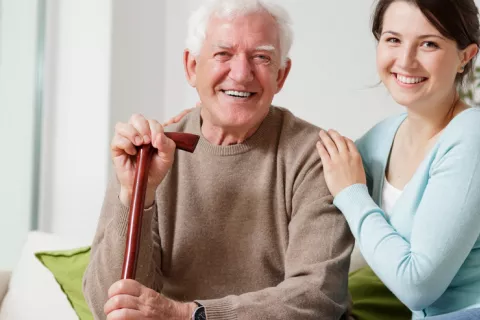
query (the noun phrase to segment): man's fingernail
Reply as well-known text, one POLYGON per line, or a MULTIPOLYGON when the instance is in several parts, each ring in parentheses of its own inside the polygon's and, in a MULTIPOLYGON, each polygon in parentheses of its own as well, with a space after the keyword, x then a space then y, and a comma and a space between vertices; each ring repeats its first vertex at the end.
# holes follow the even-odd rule
POLYGON ((146 135, 144 135, 143 139, 144 143, 148 144, 149 142, 150 144, 150 137, 146 135))
POLYGON ((135 139, 135 144, 138 145, 142 144, 142 139, 138 136, 136 136, 135 139))

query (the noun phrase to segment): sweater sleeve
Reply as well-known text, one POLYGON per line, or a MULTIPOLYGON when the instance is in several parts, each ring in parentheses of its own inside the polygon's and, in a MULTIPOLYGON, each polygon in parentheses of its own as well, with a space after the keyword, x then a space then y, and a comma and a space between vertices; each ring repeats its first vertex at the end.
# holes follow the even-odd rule
POLYGON ((259 291, 227 296, 219 299, 196 301, 206 306, 206 312, 208 320, 225 319, 295 319, 299 320, 316 319, 340 319, 347 309, 348 303, 348 292, 347 285, 350 256, 353 246, 353 239, 345 219, 332 202, 333 198, 328 191, 324 179, 321 165, 316 158, 316 164, 302 179, 294 191, 292 202, 292 216, 288 227, 289 237, 288 247, 285 253, 285 273, 284 280, 276 286, 263 289, 259 291))
POLYGON ((477 211, 480 206, 480 155, 479 148, 467 143, 458 142, 453 144, 439 159, 431 165, 427 182, 418 196, 417 206, 400 206, 394 215, 406 215, 413 216, 410 236, 409 240, 399 234, 385 218, 384 213, 371 198, 365 185, 358 184, 348 187, 336 196, 334 203, 344 214, 367 262, 382 280, 399 299, 412 310, 422 310, 438 299, 447 288, 472 249, 480 231, 480 216, 477 211))
MULTIPOLYGON (((85 298, 95 319, 106 319, 103 309, 108 297, 108 290, 113 283, 120 280, 123 263, 128 221, 129 208, 124 206, 118 198, 119 186, 117 181, 114 177, 108 186, 95 236, 92 245, 90 261, 83 278, 83 290, 85 298)), ((140 245, 137 261, 136 274, 135 279, 146 286, 161 292, 161 286, 159 282, 160 262, 160 241, 158 233, 157 214, 157 209, 154 205, 143 212, 140 245)))

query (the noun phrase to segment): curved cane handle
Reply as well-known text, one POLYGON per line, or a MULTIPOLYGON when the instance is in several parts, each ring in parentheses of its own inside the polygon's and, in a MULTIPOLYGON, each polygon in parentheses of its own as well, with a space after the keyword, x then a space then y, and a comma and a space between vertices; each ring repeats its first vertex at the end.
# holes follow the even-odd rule
POLYGON ((200 137, 197 135, 188 133, 178 132, 165 132, 165 135, 174 141, 177 149, 183 150, 188 152, 193 153, 195 149, 200 137))

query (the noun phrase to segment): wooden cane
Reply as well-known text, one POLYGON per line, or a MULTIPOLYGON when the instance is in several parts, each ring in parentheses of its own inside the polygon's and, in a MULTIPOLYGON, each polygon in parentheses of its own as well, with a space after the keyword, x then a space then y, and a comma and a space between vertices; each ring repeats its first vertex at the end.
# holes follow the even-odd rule
MULTIPOLYGON (((134 178, 132 198, 129 210, 129 214, 127 231, 127 235, 122 272, 121 279, 135 279, 137 261, 142 220, 149 169, 154 150, 151 144, 140 146, 137 155, 137 165, 134 178)), ((193 134, 177 132, 165 132, 165 135, 174 141, 177 149, 193 153, 199 140, 199 136, 193 134)))

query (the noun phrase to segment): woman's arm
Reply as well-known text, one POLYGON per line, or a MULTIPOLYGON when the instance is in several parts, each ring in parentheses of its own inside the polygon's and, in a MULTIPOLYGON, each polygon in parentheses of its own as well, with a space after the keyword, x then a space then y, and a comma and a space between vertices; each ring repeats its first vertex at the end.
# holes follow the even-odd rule
POLYGON ((385 218, 384 213, 369 195, 366 184, 354 184, 342 190, 335 198, 334 203, 344 214, 367 262, 392 292, 412 310, 421 310, 437 300, 447 288, 470 252, 480 233, 480 169, 480 153, 475 142, 469 143, 461 142, 453 145, 430 169, 429 176, 423 194, 417 194, 416 206, 411 207, 398 203, 395 215, 409 215, 413 216, 409 241, 400 235, 385 218))

